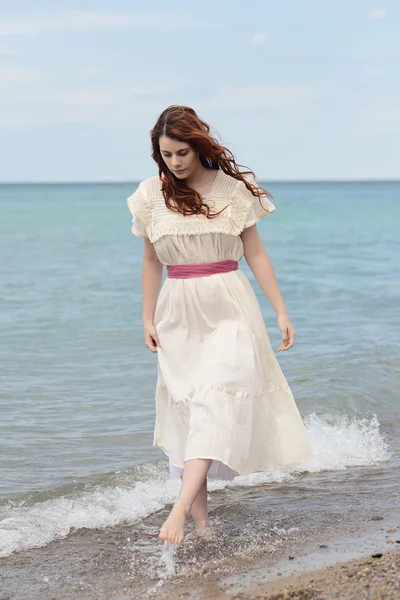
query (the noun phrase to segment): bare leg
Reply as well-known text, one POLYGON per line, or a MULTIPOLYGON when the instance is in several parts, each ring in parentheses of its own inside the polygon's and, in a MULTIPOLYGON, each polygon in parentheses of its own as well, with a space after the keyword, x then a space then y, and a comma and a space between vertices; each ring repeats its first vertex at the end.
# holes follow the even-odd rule
POLYGON ((184 465, 180 495, 171 512, 168 518, 161 528, 159 538, 172 543, 181 543, 183 539, 185 522, 191 510, 194 501, 201 489, 212 461, 211 459, 194 459, 185 461, 184 465))
POLYGON ((191 509, 191 514, 195 522, 196 528, 198 531, 202 530, 207 527, 208 523, 207 495, 207 479, 205 479, 202 486, 193 503, 191 509))

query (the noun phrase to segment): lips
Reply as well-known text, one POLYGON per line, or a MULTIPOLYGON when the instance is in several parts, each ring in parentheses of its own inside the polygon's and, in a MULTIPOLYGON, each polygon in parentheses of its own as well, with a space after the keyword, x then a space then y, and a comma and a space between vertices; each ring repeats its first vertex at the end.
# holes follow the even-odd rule
POLYGON ((184 172, 185 170, 186 169, 181 169, 183 170, 175 171, 176 174, 180 174, 184 172))

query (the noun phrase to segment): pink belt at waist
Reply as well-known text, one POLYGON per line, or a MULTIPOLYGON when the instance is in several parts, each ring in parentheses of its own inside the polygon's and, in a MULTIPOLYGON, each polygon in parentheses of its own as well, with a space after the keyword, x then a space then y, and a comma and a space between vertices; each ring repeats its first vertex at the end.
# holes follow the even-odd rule
POLYGON ((233 260, 223 260, 218 262, 194 264, 178 265, 167 265, 168 278, 174 278, 183 279, 197 277, 201 277, 238 270, 238 262, 233 260))

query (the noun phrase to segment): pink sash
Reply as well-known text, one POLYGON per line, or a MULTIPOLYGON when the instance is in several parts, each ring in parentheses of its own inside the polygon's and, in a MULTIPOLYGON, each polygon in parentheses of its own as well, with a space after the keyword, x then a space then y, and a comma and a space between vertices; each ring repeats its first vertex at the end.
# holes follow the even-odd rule
POLYGON ((238 270, 238 262, 233 260, 223 260, 218 262, 194 264, 178 265, 167 265, 168 278, 174 278, 183 279, 197 277, 201 277, 238 270))

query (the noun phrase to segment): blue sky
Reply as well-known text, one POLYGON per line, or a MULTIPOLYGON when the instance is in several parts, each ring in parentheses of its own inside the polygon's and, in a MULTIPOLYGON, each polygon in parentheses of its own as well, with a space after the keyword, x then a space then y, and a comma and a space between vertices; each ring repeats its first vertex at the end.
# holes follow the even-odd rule
POLYGON ((179 2, 91 1, 65 2, 2 1, 0 23, 0 181, 48 181, 139 180, 157 173, 151 157, 149 132, 161 111, 172 103, 192 106, 242 164, 250 166, 261 180, 276 180, 400 178, 400 4, 398 0, 372 1, 270 0, 179 2))

